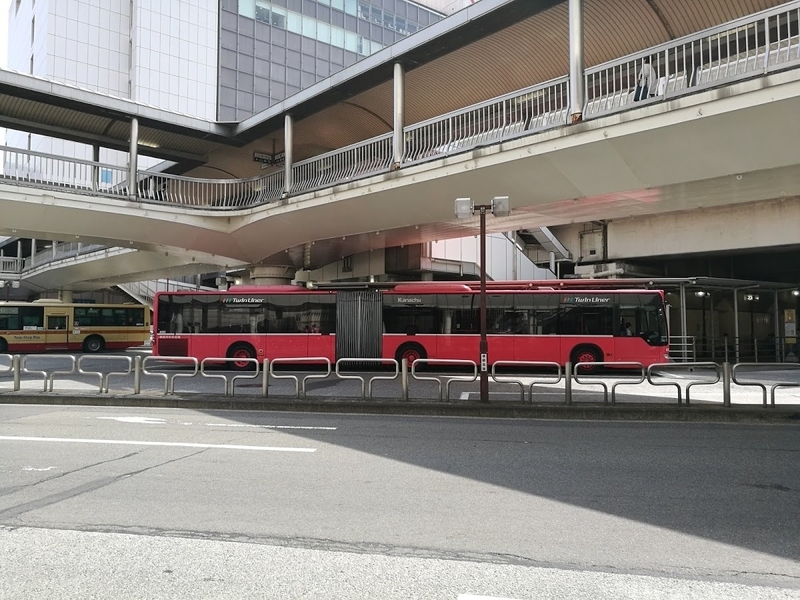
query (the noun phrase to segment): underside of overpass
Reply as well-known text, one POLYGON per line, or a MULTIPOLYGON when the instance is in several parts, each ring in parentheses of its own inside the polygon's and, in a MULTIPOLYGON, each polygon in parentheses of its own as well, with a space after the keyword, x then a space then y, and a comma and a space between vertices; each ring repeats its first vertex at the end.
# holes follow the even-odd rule
POLYGON ((302 253, 312 241, 310 266, 316 268, 357 252, 477 234, 477 219, 463 223, 453 218, 454 198, 466 196, 487 201, 498 194, 511 196, 513 209, 511 217, 488 220, 490 232, 657 215, 800 196, 800 167, 794 141, 800 138, 800 72, 792 70, 663 103, 645 106, 570 127, 556 129, 354 182, 294 197, 287 202, 224 213, 85 196, 2 184, 0 234, 62 240, 81 239, 133 248, 160 248, 194 257, 205 264, 292 264, 302 269, 302 253))

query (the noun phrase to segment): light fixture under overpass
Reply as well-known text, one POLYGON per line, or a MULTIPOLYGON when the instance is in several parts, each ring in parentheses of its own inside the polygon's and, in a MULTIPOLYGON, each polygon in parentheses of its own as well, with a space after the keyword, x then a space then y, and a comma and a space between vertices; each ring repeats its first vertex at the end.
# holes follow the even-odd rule
POLYGON ((497 196, 492 199, 491 204, 475 205, 471 198, 456 198, 455 203, 455 216, 460 219, 467 219, 473 217, 477 208, 480 216, 480 343, 479 347, 480 361, 480 402, 485 403, 489 401, 488 368, 487 310, 486 285, 486 214, 488 210, 496 217, 507 217, 512 213, 509 196, 497 196))

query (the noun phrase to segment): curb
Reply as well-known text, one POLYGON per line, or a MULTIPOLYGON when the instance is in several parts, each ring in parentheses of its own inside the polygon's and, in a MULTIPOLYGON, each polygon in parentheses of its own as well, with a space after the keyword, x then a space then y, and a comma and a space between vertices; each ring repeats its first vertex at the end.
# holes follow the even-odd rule
POLYGON ((460 401, 456 403, 415 401, 402 402, 397 400, 369 401, 350 398, 311 399, 275 398, 240 399, 210 395, 173 395, 164 397, 140 395, 97 395, 93 396, 57 394, 40 395, 24 394, 1 394, 0 404, 61 405, 118 407, 177 408, 200 410, 224 410, 369 414, 503 418, 559 420, 633 421, 800 424, 800 405, 790 405, 773 407, 753 406, 736 406, 725 408, 721 406, 698 403, 690 405, 640 404, 620 404, 614 405, 578 403, 569 406, 561 404, 529 404, 501 402, 482 404, 478 402, 460 401))

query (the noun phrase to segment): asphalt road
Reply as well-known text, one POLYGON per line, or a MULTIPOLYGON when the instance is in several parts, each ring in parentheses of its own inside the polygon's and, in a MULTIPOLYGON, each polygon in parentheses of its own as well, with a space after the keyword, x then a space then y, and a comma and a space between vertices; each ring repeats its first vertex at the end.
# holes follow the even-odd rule
POLYGON ((3 598, 462 598, 800 598, 800 430, 795 426, 574 422, 110 408, 2 405, 0 411, 0 578, 3 598))

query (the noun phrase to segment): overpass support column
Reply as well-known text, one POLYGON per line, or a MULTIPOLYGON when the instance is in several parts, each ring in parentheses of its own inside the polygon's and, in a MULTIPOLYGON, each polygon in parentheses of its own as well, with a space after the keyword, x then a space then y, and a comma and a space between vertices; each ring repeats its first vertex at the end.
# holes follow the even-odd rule
POLYGON ((680 304, 681 302, 680 311, 681 327, 682 349, 682 358, 683 362, 688 362, 688 335, 687 318, 686 295, 686 287, 685 283, 680 283, 680 304))
POLYGON ((130 127, 129 162, 128 164, 129 170, 128 177, 129 185, 128 194, 131 199, 135 199, 137 194, 138 150, 138 137, 139 129, 138 118, 132 116, 130 127))
POLYGON ((404 76, 404 69, 401 63, 394 63, 394 80, 393 95, 394 99, 393 144, 393 169, 399 168, 402 162, 404 154, 404 132, 405 110, 404 91, 405 93, 404 76))
POLYGON ((296 269, 292 266, 259 266, 251 268, 250 273, 250 279, 254 285, 283 285, 290 284, 295 275, 296 269))
POLYGON ((31 239, 31 254, 30 267, 34 267, 36 258, 35 260, 37 241, 34 237, 34 239, 31 239))
POLYGON ((99 145, 95 144, 93 146, 93 161, 94 163, 92 167, 92 188, 94 192, 98 191, 100 182, 99 173, 100 149, 99 145))
POLYGON ((569 26, 570 48, 570 73, 569 86, 571 123, 581 122, 585 97, 584 64, 584 55, 583 0, 569 0, 569 26))
POLYGON ((60 300, 65 303, 73 303, 73 291, 69 290, 60 290, 58 295, 60 300))
POLYGON ((285 115, 284 137, 285 173, 284 196, 288 196, 291 192, 293 185, 292 174, 293 176, 293 117, 289 114, 285 115))

